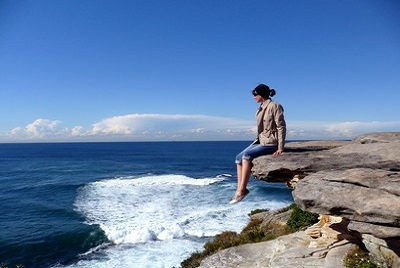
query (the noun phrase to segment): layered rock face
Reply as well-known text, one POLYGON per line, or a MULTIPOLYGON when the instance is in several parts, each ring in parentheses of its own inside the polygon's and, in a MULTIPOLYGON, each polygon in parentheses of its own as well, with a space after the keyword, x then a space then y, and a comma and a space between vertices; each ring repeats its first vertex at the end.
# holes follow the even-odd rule
POLYGON ((252 173, 258 179, 270 182, 283 182, 293 189, 293 196, 296 204, 304 210, 320 214, 321 221, 304 232, 281 237, 273 241, 233 248, 217 254, 204 261, 201 267, 250 267, 343 267, 342 259, 350 246, 356 244, 368 250, 381 267, 400 267, 400 132, 369 134, 360 136, 351 141, 321 141, 288 143, 284 154, 277 157, 265 156, 254 159, 252 173))

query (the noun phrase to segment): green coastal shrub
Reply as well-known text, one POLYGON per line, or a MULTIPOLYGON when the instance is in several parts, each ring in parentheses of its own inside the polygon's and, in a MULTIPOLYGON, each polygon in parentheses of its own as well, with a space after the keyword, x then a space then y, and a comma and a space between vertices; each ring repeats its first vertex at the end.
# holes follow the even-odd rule
POLYGON ((250 216, 263 212, 270 211, 267 209, 256 209, 252 211, 247 215, 250 216))
POLYGON ((356 247, 348 252, 345 257, 343 261, 345 267, 348 268, 374 268, 378 267, 374 262, 373 258, 367 253, 369 252, 364 251, 358 247, 356 247))
POLYGON ((221 250, 231 247, 239 245, 239 238, 238 240, 239 235, 236 232, 226 231, 216 236, 212 241, 207 242, 204 247, 204 252, 197 252, 193 254, 187 259, 181 262, 181 268, 194 268, 200 266, 201 261, 206 257, 215 253, 221 250))
POLYGON ((214 238, 214 240, 207 242, 204 247, 205 251, 204 252, 207 256, 215 253, 219 251, 227 248, 236 246, 240 244, 239 241, 239 235, 235 232, 230 231, 226 231, 218 235, 214 238))
POLYGON ((297 231, 305 228, 312 225, 317 222, 318 222, 318 214, 313 213, 306 211, 301 210, 296 204, 292 204, 292 212, 287 222, 287 224, 293 231, 297 231))
POLYGON ((202 260, 206 257, 208 256, 203 253, 198 252, 194 253, 188 258, 182 262, 181 263, 181 268, 195 268, 200 266, 202 260))

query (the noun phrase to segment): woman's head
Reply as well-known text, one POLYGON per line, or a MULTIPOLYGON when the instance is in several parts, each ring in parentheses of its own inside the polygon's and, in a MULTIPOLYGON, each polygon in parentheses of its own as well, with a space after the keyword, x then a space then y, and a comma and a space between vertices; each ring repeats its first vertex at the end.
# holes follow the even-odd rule
POLYGON ((265 99, 268 99, 276 94, 276 92, 274 89, 270 89, 267 85, 263 84, 259 84, 253 89, 252 93, 255 97, 256 96, 258 95, 265 99))

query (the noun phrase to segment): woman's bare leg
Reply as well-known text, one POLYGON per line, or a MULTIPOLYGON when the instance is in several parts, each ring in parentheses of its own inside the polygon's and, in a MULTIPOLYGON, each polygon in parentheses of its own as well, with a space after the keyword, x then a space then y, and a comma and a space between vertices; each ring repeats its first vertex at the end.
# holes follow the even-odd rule
POLYGON ((237 190, 233 198, 230 203, 233 204, 240 202, 249 192, 247 188, 246 187, 249 181, 249 180, 251 173, 251 161, 249 160, 245 160, 243 159, 241 163, 237 164, 237 177, 238 179, 237 190))
MULTIPOLYGON (((240 170, 240 178, 238 177, 238 185, 237 192, 240 194, 244 194, 247 190, 247 185, 249 181, 251 174, 251 161, 243 158, 242 163, 240 170)), ((239 167, 238 169, 238 175, 239 177, 239 167)))
POLYGON ((239 185, 243 184, 242 183, 242 163, 238 163, 240 164, 237 164, 237 177, 238 181, 237 188, 237 193, 240 191, 238 191, 239 189, 239 185))

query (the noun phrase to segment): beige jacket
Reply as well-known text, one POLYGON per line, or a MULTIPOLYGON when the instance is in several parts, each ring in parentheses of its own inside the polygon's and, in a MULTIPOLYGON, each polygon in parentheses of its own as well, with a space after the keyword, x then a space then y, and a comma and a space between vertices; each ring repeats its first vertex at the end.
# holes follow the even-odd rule
POLYGON ((279 147, 277 148, 281 150, 285 149, 284 148, 286 135, 286 124, 284 118, 284 111, 283 107, 279 104, 269 99, 261 104, 256 114, 257 122, 257 127, 258 139, 261 145, 273 144, 279 147))

